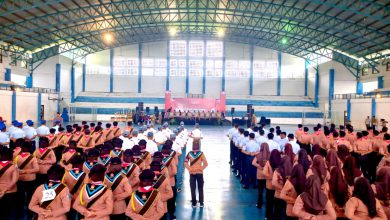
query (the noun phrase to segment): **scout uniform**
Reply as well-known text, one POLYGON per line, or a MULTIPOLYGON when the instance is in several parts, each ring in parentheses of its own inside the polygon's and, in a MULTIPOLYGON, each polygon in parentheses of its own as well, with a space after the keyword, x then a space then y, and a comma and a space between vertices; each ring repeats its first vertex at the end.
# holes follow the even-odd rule
POLYGON ((103 132, 99 131, 97 131, 91 136, 93 136, 95 144, 95 146, 103 145, 106 140, 104 135, 103 132))
POLYGON ((121 159, 122 159, 123 151, 122 152, 121 147, 114 147, 114 148, 110 153, 110 157, 114 158, 117 157, 121 159))
POLYGON ((76 151, 75 149, 71 148, 64 153, 63 153, 62 157, 60 161, 60 165, 66 169, 64 170, 70 170, 72 169, 71 160, 77 155, 79 155, 76 151))
POLYGON ((187 155, 186 157, 185 166, 188 171, 189 171, 190 175, 190 185, 191 189, 192 205, 195 206, 196 204, 196 192, 195 194, 196 187, 196 183, 198 184, 199 200, 200 205, 203 206, 204 199, 203 190, 203 171, 208 165, 206 158, 203 153, 204 152, 198 151, 190 151, 187 155))
POLYGON ((76 141, 76 142, 78 145, 81 140, 83 136, 83 133, 80 131, 76 131, 73 136, 73 140, 76 141))
POLYGON ((85 161, 83 165, 83 172, 87 173, 88 174, 89 174, 91 169, 96 165, 98 164, 98 162, 94 160, 92 161, 85 161))
POLYGON ((86 151, 87 150, 95 147, 95 142, 94 138, 89 135, 84 135, 80 138, 82 139, 78 142, 78 147, 82 149, 84 150, 82 151, 86 151))
POLYGON ((113 172, 112 174, 108 173, 105 176, 104 183, 107 187, 111 189, 114 197, 114 206, 113 210, 112 215, 124 215, 124 214, 126 210, 126 203, 125 199, 130 197, 130 196, 132 192, 132 188, 129 182, 125 176, 123 176, 121 171, 115 174, 113 172))
POLYGON ((19 176, 19 172, 16 166, 10 161, 2 158, 0 162, 0 211, 2 218, 6 219, 10 219, 11 217, 15 218, 16 211, 15 208, 17 193, 17 183, 19 176))
POLYGON ((121 129, 117 126, 114 125, 111 129, 112 129, 112 131, 113 137, 118 137, 122 135, 121 129))
POLYGON ((67 132, 59 141, 58 145, 66 147, 68 147, 70 142, 73 140, 74 136, 71 132, 67 132))
POLYGON ((37 174, 37 178, 38 184, 41 184, 45 182, 47 178, 47 172, 50 168, 52 165, 56 163, 56 158, 54 153, 53 150, 52 150, 48 148, 38 148, 34 153, 34 155, 37 159, 39 167, 39 170, 37 174))
POLYGON ((128 180, 132 188, 134 189, 138 188, 139 180, 140 169, 137 164, 133 163, 130 163, 122 162, 122 173, 128 180))
POLYGON ((38 220, 66 220, 67 218, 66 212, 67 214, 70 209, 71 203, 69 195, 69 191, 68 187, 60 182, 56 183, 52 183, 40 185, 36 190, 32 197, 31 201, 28 208, 34 212, 38 214, 38 220), (42 201, 44 192, 48 190, 54 190, 55 194, 55 197, 49 200, 42 201), (46 211, 50 211, 51 215, 50 217, 41 215, 41 213, 46 211))
POLYGON ((167 205, 167 201, 172 198, 173 198, 173 190, 172 190, 169 178, 167 175, 160 172, 161 168, 161 167, 158 163, 156 167, 155 164, 154 166, 155 162, 152 162, 151 169, 152 170, 155 172, 155 176, 154 178, 152 187, 160 192, 161 196, 161 199, 164 205, 164 213, 167 213, 168 211, 167 205))
POLYGON ((113 130, 109 127, 107 128, 106 129, 102 131, 104 139, 105 139, 105 142, 110 141, 114 138, 113 130))
POLYGON ((66 171, 62 180, 62 184, 63 183, 69 188, 69 192, 72 197, 72 203, 77 199, 81 189, 83 185, 89 181, 88 175, 84 172, 80 170, 76 169, 69 169, 71 170, 66 170, 66 171))

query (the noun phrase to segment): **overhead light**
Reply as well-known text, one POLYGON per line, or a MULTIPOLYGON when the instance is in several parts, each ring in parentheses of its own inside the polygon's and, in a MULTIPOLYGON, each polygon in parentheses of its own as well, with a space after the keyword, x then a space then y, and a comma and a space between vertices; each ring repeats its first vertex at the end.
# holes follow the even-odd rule
POLYGON ((287 38, 282 38, 281 43, 283 44, 287 44, 288 42, 287 38))
POLYGON ((109 44, 110 43, 114 40, 114 38, 112 34, 113 33, 107 32, 109 33, 105 33, 103 36, 103 40, 104 38, 105 43, 109 44))
POLYGON ((375 96, 376 99, 378 99, 382 98, 382 96, 380 92, 377 92, 375 96))
POLYGON ((224 37, 225 33, 225 30, 221 28, 217 30, 217 36, 221 38, 224 37))
POLYGON ((169 30, 169 35, 173 37, 174 36, 176 36, 177 32, 177 28, 175 27, 170 27, 169 30))

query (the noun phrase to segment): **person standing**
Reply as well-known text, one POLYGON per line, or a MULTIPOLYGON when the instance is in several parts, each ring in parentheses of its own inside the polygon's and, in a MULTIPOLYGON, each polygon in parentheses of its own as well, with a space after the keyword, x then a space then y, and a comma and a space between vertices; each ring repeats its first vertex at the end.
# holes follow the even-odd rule
POLYGON ((372 119, 372 129, 375 130, 376 130, 376 129, 378 126, 378 122, 375 116, 373 116, 372 119))
POLYGON ((190 175, 190 182, 192 202, 192 208, 196 208, 197 203, 196 196, 196 184, 198 187, 199 199, 200 207, 203 208, 204 206, 204 198, 203 187, 204 185, 203 172, 208 165, 206 158, 203 152, 201 151, 200 150, 200 146, 199 142, 193 142, 192 149, 193 150, 189 152, 186 157, 185 164, 186 169, 189 171, 190 175))
POLYGON ((8 146, 10 143, 10 139, 8 133, 6 131, 6 125, 2 122, 0 122, 0 145, 4 146, 8 146))
POLYGON ((0 208, 1 218, 6 219, 17 219, 16 215, 17 193, 17 184, 19 173, 17 166, 12 162, 13 155, 12 154, 12 150, 6 147, 2 147, 0 150, 0 208))
POLYGON ((367 118, 365 120, 366 129, 368 130, 370 127, 371 122, 370 117, 371 116, 367 116, 367 118))

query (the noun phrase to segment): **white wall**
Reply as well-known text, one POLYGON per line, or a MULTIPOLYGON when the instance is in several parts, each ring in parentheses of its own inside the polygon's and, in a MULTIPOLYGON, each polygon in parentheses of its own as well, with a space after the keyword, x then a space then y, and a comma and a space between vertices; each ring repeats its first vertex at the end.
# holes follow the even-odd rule
MULTIPOLYGON (((33 86, 36 87, 46 88, 55 89, 56 75, 56 64, 60 62, 59 56, 56 56, 49 58, 46 60, 34 70, 33 75, 33 86)), ((37 65, 39 64, 35 64, 33 65, 37 65)))
POLYGON ((0 116, 2 116, 4 120, 6 120, 9 122, 11 122, 12 112, 12 92, 10 91, 1 91, 0 89, 0 101, 1 105, 0 110, 0 116))
POLYGON ((24 122, 29 119, 35 121, 37 120, 37 115, 38 107, 37 109, 38 99, 38 94, 36 93, 16 92, 16 120, 24 122))
MULTIPOLYGON (((108 71, 107 74, 101 75, 91 75, 87 74, 86 77, 86 91, 97 92, 110 92, 110 75, 108 71)), ((103 67, 107 67, 106 68, 110 66, 110 52, 109 50, 105 50, 86 56, 86 61, 87 67, 88 69, 88 65, 95 65, 103 67)), ((115 85, 115 80, 114 83, 115 85)))
POLYGON ((305 67, 305 60, 302 58, 287 54, 282 53, 281 76, 282 77, 281 82, 281 95, 299 96, 303 96, 304 95, 305 79, 304 81, 305 67), (291 76, 300 76, 300 78, 291 78, 291 76))
MULTIPOLYGON (((47 120, 52 120, 57 111, 57 101, 49 100, 48 97, 53 98, 57 96, 54 94, 42 94, 41 97, 41 105, 44 105, 44 119, 47 120)), ((62 109, 60 109, 61 111, 62 113, 62 109)))

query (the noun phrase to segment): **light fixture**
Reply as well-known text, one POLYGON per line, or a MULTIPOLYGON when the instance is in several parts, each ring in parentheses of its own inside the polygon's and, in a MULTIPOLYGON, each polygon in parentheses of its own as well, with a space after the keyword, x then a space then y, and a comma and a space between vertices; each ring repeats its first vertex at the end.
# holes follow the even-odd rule
POLYGON ((281 43, 283 44, 287 44, 288 42, 287 38, 282 38, 281 43))
POLYGON ((175 27, 170 27, 168 31, 169 31, 169 35, 173 37, 176 36, 177 32, 177 28, 175 27))
POLYGON ((104 43, 110 44, 114 39, 113 35, 111 34, 113 33, 108 32, 103 35, 103 40, 106 42, 104 43))
POLYGON ((221 28, 217 30, 217 36, 221 38, 224 37, 225 33, 225 30, 221 28))
POLYGON ((375 96, 376 99, 378 99, 382 98, 382 96, 380 92, 377 92, 375 96))

